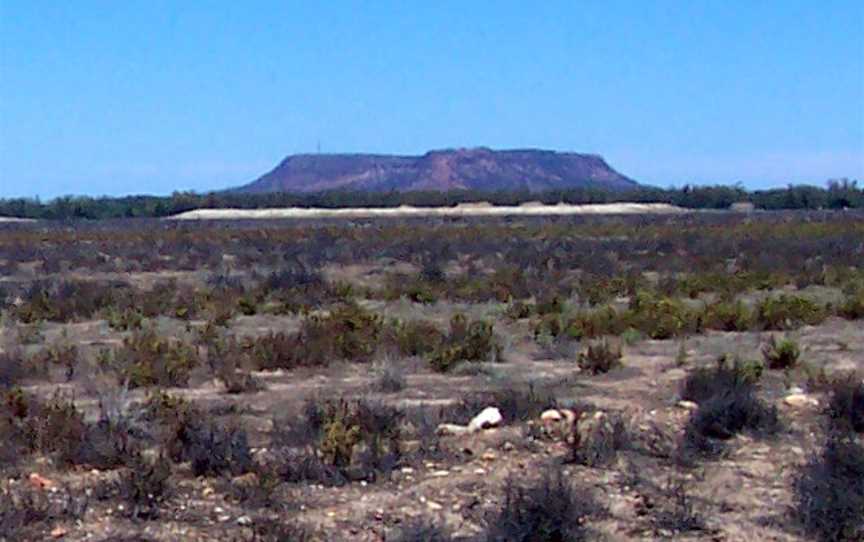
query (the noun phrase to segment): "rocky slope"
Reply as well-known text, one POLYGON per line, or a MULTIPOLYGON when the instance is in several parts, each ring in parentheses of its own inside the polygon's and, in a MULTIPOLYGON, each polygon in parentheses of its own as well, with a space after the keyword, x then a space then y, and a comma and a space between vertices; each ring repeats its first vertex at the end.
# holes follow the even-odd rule
POLYGON ((251 183, 233 190, 242 193, 289 192, 305 193, 341 189, 368 191, 438 191, 459 190, 504 191, 527 190, 535 192, 559 189, 586 188, 597 188, 609 190, 625 190, 638 187, 637 183, 612 169, 601 156, 531 149, 497 151, 485 148, 469 149, 431 151, 421 156, 405 156, 358 154, 305 154, 289 156, 270 172, 251 183))

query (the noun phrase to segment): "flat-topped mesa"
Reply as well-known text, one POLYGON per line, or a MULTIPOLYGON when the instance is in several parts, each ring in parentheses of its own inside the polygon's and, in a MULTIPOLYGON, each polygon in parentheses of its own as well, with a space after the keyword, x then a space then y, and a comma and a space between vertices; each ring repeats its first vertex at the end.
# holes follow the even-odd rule
POLYGON ((482 148, 431 150, 421 156, 408 156, 361 154, 301 154, 288 156, 274 169, 253 182, 232 190, 241 193, 289 192, 296 193, 308 193, 332 190, 350 190, 376 192, 387 191, 438 191, 461 190, 494 191, 525 191, 536 192, 584 188, 612 191, 623 191, 638 188, 639 184, 612 169, 600 155, 532 149, 494 150, 482 148))

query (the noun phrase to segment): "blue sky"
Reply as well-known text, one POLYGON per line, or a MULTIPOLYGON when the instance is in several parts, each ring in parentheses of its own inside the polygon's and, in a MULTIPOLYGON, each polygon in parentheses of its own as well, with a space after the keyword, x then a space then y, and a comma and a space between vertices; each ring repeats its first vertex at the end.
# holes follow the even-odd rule
POLYGON ((663 186, 691 183, 735 183, 756 189, 844 176, 864 180, 864 1, 659 0, 607 1, 265 2, 74 1, 0 0, 0 197, 151 193, 222 188, 251 181, 291 153, 322 151, 415 154, 434 148, 480 146, 496 148, 536 147, 603 154, 614 168, 640 181, 663 186))

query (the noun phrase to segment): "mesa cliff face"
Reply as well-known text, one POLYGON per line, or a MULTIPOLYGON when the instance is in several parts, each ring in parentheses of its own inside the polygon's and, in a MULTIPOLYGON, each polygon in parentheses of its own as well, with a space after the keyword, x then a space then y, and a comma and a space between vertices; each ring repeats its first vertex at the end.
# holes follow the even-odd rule
POLYGON ((463 189, 485 191, 507 191, 526 190, 535 192, 559 189, 594 188, 609 190, 625 190, 639 187, 637 183, 612 169, 602 157, 595 155, 528 149, 496 151, 484 148, 431 151, 421 156, 404 156, 361 154, 302 154, 288 156, 274 169, 251 183, 231 191, 243 193, 289 192, 306 193, 334 190, 381 191, 443 191, 463 189))

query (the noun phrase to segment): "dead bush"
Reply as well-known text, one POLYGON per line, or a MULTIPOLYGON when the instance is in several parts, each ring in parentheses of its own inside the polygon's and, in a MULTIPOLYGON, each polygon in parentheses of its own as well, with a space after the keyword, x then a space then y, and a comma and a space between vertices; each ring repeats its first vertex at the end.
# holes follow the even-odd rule
POLYGON ((681 395, 684 399, 697 402, 699 407, 689 418, 681 445, 681 458, 692 457, 692 454, 712 457, 723 450, 722 442, 745 430, 758 435, 772 434, 780 428, 776 407, 767 405, 757 397, 756 384, 757 379, 747 365, 736 359, 731 365, 723 357, 714 369, 698 369, 690 373, 682 385, 681 395))
POLYGON ((661 493, 661 504, 652 517, 655 533, 660 536, 678 536, 684 533, 708 530, 704 518, 694 505, 694 500, 687 490, 687 483, 683 480, 675 480, 670 477, 661 493))
POLYGON ((622 352, 620 344, 609 340, 607 337, 598 341, 591 341, 587 346, 579 355, 577 362, 579 366, 582 370, 592 374, 597 374, 606 373, 622 364, 622 352))
POLYGON ((546 474, 540 481, 530 485, 523 485, 509 477, 504 486, 504 500, 499 509, 490 516, 483 538, 489 542, 518 542, 551 541, 571 542, 588 540, 590 533, 586 523, 589 518, 600 513, 601 509, 588 491, 575 491, 561 472, 554 475, 546 474))
POLYGON ((830 395, 828 409, 829 418, 833 427, 840 431, 850 431, 864 434, 864 381, 859 373, 852 372, 832 380, 829 390, 830 395))
POLYGON ((567 461, 591 467, 599 467, 608 465, 617 457, 617 452, 631 447, 631 438, 623 419, 620 415, 599 412, 586 412, 573 428, 572 440, 570 446, 570 453, 567 461))
POLYGON ((253 465, 251 453, 247 438, 246 432, 235 424, 220 424, 210 419, 201 411, 192 408, 185 411, 184 415, 174 423, 166 447, 172 460, 176 462, 190 462, 193 473, 197 476, 212 476, 228 472, 237 475, 249 472, 253 465))
POLYGON ((384 393, 396 393, 404 389, 406 384, 406 378, 404 368, 391 360, 385 362, 376 368, 376 375, 373 381, 372 388, 376 391, 384 393))
POLYGON ((139 454, 134 454, 129 462, 129 469, 121 476, 118 489, 120 496, 127 505, 123 512, 129 517, 136 520, 140 519, 149 520, 158 519, 160 507, 171 495, 171 487, 169 481, 171 474, 171 465, 167 458, 161 454, 152 460, 145 459, 139 454))
POLYGON ((397 529, 392 537, 387 537, 387 541, 398 542, 448 542, 452 540, 451 536, 446 529, 435 524, 428 520, 412 520, 405 525, 397 529))
POLYGON ((848 433, 832 432, 820 452, 799 473, 795 482, 795 511, 797 518, 810 535, 821 541, 856 541, 864 539, 864 448, 848 433))

